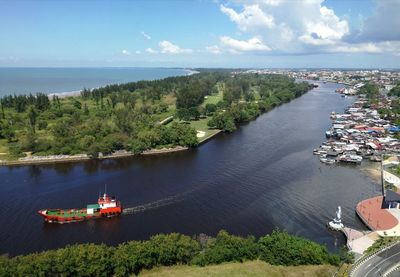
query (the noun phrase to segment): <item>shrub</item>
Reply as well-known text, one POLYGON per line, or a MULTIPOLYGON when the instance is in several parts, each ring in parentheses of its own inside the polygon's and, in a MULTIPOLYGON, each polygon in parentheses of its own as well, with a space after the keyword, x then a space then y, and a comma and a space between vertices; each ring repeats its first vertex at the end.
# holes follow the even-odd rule
POLYGON ((290 235, 284 231, 275 230, 270 234, 259 239, 260 255, 260 259, 274 265, 305 265, 330 263, 337 264, 339 259, 330 256, 325 246, 320 245, 312 241, 295 236, 290 235))
POLYGON ((215 239, 209 240, 207 244, 205 249, 194 258, 193 263, 197 265, 204 266, 210 264, 218 264, 224 262, 238 261, 241 262, 245 260, 252 260, 257 259, 258 255, 258 247, 255 238, 251 236, 247 238, 244 238, 228 234, 226 231, 220 231, 215 239))

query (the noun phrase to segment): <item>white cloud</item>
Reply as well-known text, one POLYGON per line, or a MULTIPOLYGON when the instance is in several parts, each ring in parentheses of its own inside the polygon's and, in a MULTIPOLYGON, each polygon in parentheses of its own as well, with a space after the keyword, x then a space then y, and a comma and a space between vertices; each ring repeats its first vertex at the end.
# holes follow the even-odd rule
POLYGON ((220 38, 221 43, 230 50, 242 52, 249 51, 270 51, 271 49, 266 45, 258 38, 254 37, 246 41, 242 40, 237 40, 227 36, 224 36, 220 38))
POLYGON ((219 46, 215 45, 211 45, 213 46, 206 46, 206 51, 213 54, 221 54, 222 52, 219 46))
POLYGON ((229 17, 231 21, 235 22, 240 30, 245 31, 250 30, 257 27, 261 27, 272 28, 274 25, 274 17, 263 12, 258 5, 251 5, 249 6, 245 5, 244 10, 240 13, 238 13, 234 10, 223 5, 220 5, 220 10, 229 17))
POLYGON ((299 40, 305 44, 318 45, 335 45, 343 36, 349 32, 349 29, 347 21, 339 19, 335 14, 333 10, 329 9, 324 6, 320 7, 320 19, 317 21, 309 21, 305 23, 306 29, 303 35, 299 36, 299 40))
POLYGON ((123 55, 130 56, 131 54, 131 52, 125 49, 123 49, 122 52, 123 55))
POLYGON ((136 54, 141 54, 141 51, 140 50, 136 50, 135 53, 136 54))
POLYGON ((181 48, 177 45, 165 40, 159 42, 159 45, 161 53, 174 54, 187 53, 191 53, 194 51, 190 49, 185 49, 181 48))
POLYGON ((373 14, 366 18, 362 18, 362 28, 353 32, 346 37, 346 40, 350 42, 371 42, 394 41, 400 41, 400 18, 399 14, 400 8, 400 1, 396 0, 392 1, 384 0, 376 0, 376 8, 373 14))
POLYGON ((349 33, 349 28, 347 20, 338 17, 333 10, 323 5, 324 0, 309 0, 305 1, 281 0, 237 0, 234 2, 242 7, 242 11, 238 12, 233 9, 223 5, 220 5, 221 12, 228 16, 231 21, 235 22, 239 30, 252 37, 256 37, 263 41, 268 41, 268 48, 274 49, 274 51, 282 53, 302 53, 306 54, 312 51, 326 52, 339 43, 345 35, 349 33))
POLYGON ((154 54, 158 53, 158 51, 151 48, 148 48, 145 50, 147 53, 154 54))
POLYGON ((145 39, 150 40, 151 38, 151 36, 147 34, 143 31, 142 30, 141 34, 145 39))
POLYGON ((343 45, 334 47, 331 51, 337 53, 381 53, 382 51, 382 49, 375 44, 371 43, 365 43, 367 44, 347 45, 343 45))

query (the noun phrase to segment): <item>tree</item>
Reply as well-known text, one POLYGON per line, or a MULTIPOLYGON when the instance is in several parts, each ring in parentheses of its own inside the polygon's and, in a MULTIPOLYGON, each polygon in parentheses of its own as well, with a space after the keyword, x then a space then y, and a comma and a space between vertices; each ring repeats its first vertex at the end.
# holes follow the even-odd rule
POLYGON ((39 94, 36 94, 35 104, 35 108, 40 111, 44 111, 50 108, 50 102, 48 96, 48 95, 41 93, 37 93, 39 94))
POLYGON ((395 96, 400 97, 400 84, 398 84, 392 88, 388 94, 390 96, 395 96))
POLYGON ((190 119, 198 119, 200 115, 200 111, 199 113, 198 108, 194 107, 192 107, 188 109, 189 115, 190 115, 190 119))
POLYGON ((5 105, 1 104, 1 114, 3 121, 5 119, 5 115, 4 106, 5 105))
POLYGON ((89 115, 89 111, 88 107, 86 103, 84 103, 84 115, 88 116, 89 115))
POLYGON ((295 236, 290 235, 284 231, 275 230, 270 234, 259 239, 260 255, 260 259, 274 265, 297 265, 320 264, 328 263, 339 264, 339 258, 330 255, 325 246, 322 246, 314 242, 295 236))
POLYGON ((37 141, 37 137, 33 129, 32 129, 27 132, 27 133, 22 144, 23 149, 24 151, 28 151, 35 152, 36 151, 37 141))
POLYGON ((232 80, 228 82, 226 82, 225 87, 223 94, 223 100, 230 104, 233 102, 235 102, 239 101, 242 93, 242 89, 241 86, 232 80))
POLYGON ((7 139, 8 142, 12 142, 15 138, 15 131, 13 127, 10 123, 11 122, 5 121, 0 121, 0 133, 2 137, 7 139))
POLYGON ((73 104, 74 107, 79 110, 82 109, 82 103, 76 99, 74 99, 73 104))
POLYGON ((37 116, 37 112, 34 107, 31 106, 28 111, 28 116, 29 122, 32 128, 33 132, 34 133, 35 133, 35 129, 37 116))
POLYGON ((231 132, 235 130, 236 128, 233 117, 228 113, 226 112, 223 113, 215 114, 209 121, 207 124, 209 127, 214 128, 220 129, 224 131, 225 132, 231 132))
POLYGON ((191 116, 189 109, 183 108, 181 108, 176 111, 176 115, 180 120, 189 121, 191 116))
POLYGON ((41 130, 45 130, 47 128, 48 124, 46 120, 39 120, 38 123, 38 129, 41 130))
POLYGON ((258 258, 258 248, 257 243, 255 238, 251 236, 247 238, 243 238, 236 236, 231 235, 226 232, 222 230, 218 234, 216 238, 208 241, 204 250, 197 255, 193 260, 193 263, 197 265, 203 266, 211 264, 219 264, 223 262, 242 262, 246 260, 253 260, 258 258))

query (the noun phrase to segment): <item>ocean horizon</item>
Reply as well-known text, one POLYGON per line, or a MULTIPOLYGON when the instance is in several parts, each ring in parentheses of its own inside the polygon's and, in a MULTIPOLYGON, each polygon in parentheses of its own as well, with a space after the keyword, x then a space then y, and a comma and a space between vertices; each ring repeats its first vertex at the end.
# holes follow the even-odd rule
POLYGON ((0 97, 12 94, 34 94, 39 93, 63 95, 67 95, 77 93, 86 88, 90 89, 112 84, 116 84, 146 80, 153 80, 176 76, 182 76, 192 74, 192 70, 181 68, 143 67, 0 67, 0 97))

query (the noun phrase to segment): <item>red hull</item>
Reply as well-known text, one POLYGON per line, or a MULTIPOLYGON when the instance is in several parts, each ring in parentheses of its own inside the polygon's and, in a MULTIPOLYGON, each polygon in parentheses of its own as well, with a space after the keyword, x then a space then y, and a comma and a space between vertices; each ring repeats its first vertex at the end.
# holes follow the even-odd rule
POLYGON ((98 204, 93 204, 87 205, 87 208, 79 209, 71 209, 67 210, 61 209, 57 209, 39 210, 38 213, 43 217, 46 222, 53 223, 67 223, 83 221, 85 220, 103 217, 111 217, 120 215, 123 212, 121 203, 114 198, 116 197, 111 197, 104 194, 104 196, 98 198, 98 204))

